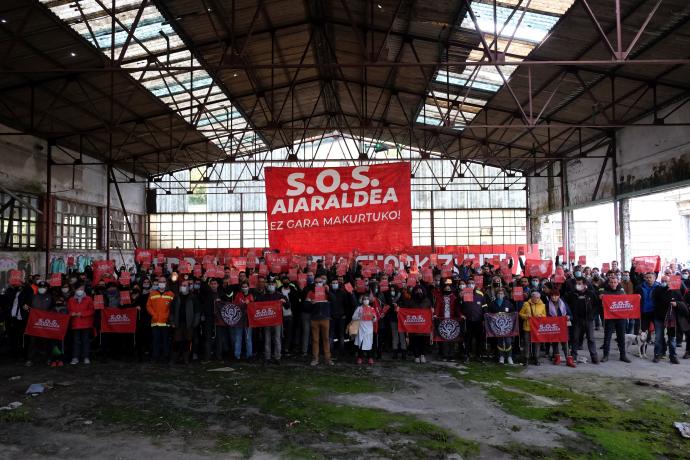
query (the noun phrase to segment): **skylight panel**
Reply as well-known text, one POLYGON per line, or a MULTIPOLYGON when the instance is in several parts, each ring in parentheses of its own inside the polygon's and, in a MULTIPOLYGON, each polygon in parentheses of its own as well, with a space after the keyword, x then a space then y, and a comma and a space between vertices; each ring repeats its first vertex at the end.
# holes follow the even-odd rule
MULTIPOLYGON (((472 9, 476 18, 478 25, 482 32, 487 33, 493 33, 495 25, 498 30, 504 29, 501 36, 513 36, 518 39, 536 43, 540 43, 547 35, 558 20, 559 16, 536 13, 530 11, 524 12, 524 18, 522 12, 515 13, 507 24, 505 24, 514 9, 498 6, 496 8, 496 18, 494 18, 494 5, 472 2, 472 9)), ((468 12, 460 26, 467 29, 475 30, 475 26, 468 12)))

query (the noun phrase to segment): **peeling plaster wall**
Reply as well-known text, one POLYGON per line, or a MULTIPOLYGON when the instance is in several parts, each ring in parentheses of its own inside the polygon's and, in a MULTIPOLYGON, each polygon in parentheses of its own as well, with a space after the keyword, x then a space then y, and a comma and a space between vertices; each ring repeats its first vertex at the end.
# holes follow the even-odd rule
MULTIPOLYGON (((616 133, 616 153, 619 197, 642 195, 663 189, 686 185, 690 179, 690 131, 689 127, 669 126, 652 126, 654 127, 624 128, 616 133)), ((607 162, 597 195, 593 200, 593 195, 602 165, 605 160, 602 158, 580 159, 567 162, 568 193, 571 203, 566 203, 566 207, 577 208, 589 206, 598 201, 610 201, 614 198, 613 165, 612 158, 607 162)), ((561 209, 560 183, 558 178, 554 178, 553 186, 549 187, 548 178, 529 178, 529 198, 531 217, 535 217, 561 209)), ((667 124, 690 121, 690 104, 681 107, 665 120, 667 124)), ((606 146, 591 152, 591 155, 606 155, 606 146)), ((662 117, 673 110, 677 106, 672 106, 658 113, 662 117)), ((560 164, 554 163, 554 174, 560 173, 560 164)), ((653 120, 651 115, 642 122, 649 123, 653 120)))

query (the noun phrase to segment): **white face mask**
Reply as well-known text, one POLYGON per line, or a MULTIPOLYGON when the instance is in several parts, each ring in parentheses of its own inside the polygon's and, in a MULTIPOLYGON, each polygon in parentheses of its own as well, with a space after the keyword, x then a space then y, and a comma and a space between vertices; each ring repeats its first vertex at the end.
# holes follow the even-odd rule
POLYGON ((585 289, 585 285, 581 284, 577 284, 579 285, 576 285, 576 289, 579 291, 584 291, 585 289))
POLYGON ((288 296, 290 292, 290 289, 282 289, 282 294, 286 296, 288 296))
POLYGON ((362 305, 367 306, 369 305, 369 299, 363 299, 362 301, 362 305))
POLYGON ((332 289, 337 290, 339 286, 339 284, 337 283, 332 283, 331 285, 332 289))
POLYGON ((69 292, 69 288, 65 287, 66 288, 62 288, 61 290, 63 294, 67 294, 69 292))
POLYGON ((46 288, 40 287, 42 288, 38 288, 38 293, 41 294, 45 294, 47 292, 47 288, 46 288))
POLYGON ((249 288, 245 287, 241 288, 241 289, 244 294, 247 294, 249 292, 249 288))
POLYGON ((157 286, 159 291, 164 291, 166 287, 166 284, 164 283, 158 283, 158 285, 157 286))
POLYGON ((180 293, 184 295, 186 295, 189 291, 188 287, 186 286, 181 286, 180 289, 180 293))
POLYGON ((275 285, 268 285, 267 287, 267 291, 270 293, 274 293, 276 289, 275 285))
POLYGON ((83 290, 80 289, 75 292, 75 296, 78 298, 82 298, 85 294, 84 290, 83 290))

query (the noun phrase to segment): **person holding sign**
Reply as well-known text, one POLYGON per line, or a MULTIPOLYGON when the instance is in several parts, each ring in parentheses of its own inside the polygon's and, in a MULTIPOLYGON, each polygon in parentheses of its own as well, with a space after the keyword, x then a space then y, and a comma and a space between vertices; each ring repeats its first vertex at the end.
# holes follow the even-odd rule
POLYGON ((668 276, 662 276, 659 288, 655 290, 654 295, 655 306, 654 315, 655 341, 653 362, 658 363, 660 359, 665 353, 668 347, 669 359, 672 364, 680 364, 676 354, 676 333, 678 325, 678 319, 679 313, 683 316, 687 318, 688 314, 688 306, 684 299, 682 294, 679 289, 671 289, 668 285, 668 276))
MULTIPOLYGON (((623 319, 609 319, 604 321, 604 336, 603 355, 602 362, 608 361, 609 357, 610 344, 614 329, 616 333, 616 339, 620 355, 620 361, 631 363, 630 359, 626 356, 625 339, 625 329, 627 320, 623 319)), ((610 277, 599 291, 599 299, 602 295, 619 294, 626 294, 616 277, 610 277)))
MULTIPOLYGON (((282 325, 268 326, 264 328, 264 359, 266 363, 271 362, 275 364, 280 364, 281 356, 282 334, 282 325), (271 345, 273 342, 273 348, 271 345)), ((274 281, 268 283, 265 277, 259 276, 256 289, 254 296, 256 302, 274 301, 279 300, 286 308, 290 308, 289 299, 281 293, 276 291, 276 285, 274 281)), ((328 334, 326 331, 326 339, 328 339, 328 334)))
MULTIPOLYGON (((547 315, 553 317, 567 317, 567 326, 570 331, 572 324, 572 314, 568 306, 560 297, 560 293, 556 290, 552 290, 549 296, 547 315)), ((570 352, 568 342, 561 342, 560 344, 566 359, 566 363, 568 367, 577 367, 570 352)), ((558 342, 553 342, 553 365, 559 365, 561 361, 561 356, 558 347, 558 342)))
POLYGON ((73 344, 71 365, 77 365, 82 358, 84 364, 90 364, 90 337, 93 326, 95 312, 92 298, 86 295, 83 285, 79 284, 76 288, 74 297, 70 298, 67 305, 68 311, 71 316, 70 327, 73 332, 73 344))
POLYGON ((594 336, 594 319, 597 299, 595 294, 589 289, 584 278, 581 276, 575 279, 574 291, 569 291, 566 295, 566 301, 570 307, 573 316, 574 330, 572 345, 572 354, 574 361, 577 361, 577 355, 579 346, 586 338, 592 364, 599 364, 599 359, 594 336))
MULTIPOLYGON (((396 313, 402 308, 409 308, 418 309, 422 308, 432 310, 432 304, 423 287, 419 285, 409 290, 404 288, 399 305, 396 309, 396 313)), ((415 363, 426 364, 426 359, 425 355, 426 349, 426 345, 429 340, 428 335, 408 333, 410 345, 415 359, 415 363)))
POLYGON ((530 335, 530 326, 529 319, 532 317, 546 317, 546 309, 544 304, 541 299, 541 295, 538 290, 533 290, 530 294, 529 300, 524 303, 519 313, 520 318, 523 320, 523 337, 524 347, 523 351, 524 365, 528 365, 530 358, 536 366, 541 364, 539 360, 538 351, 539 351, 537 343, 532 343, 530 335))
POLYGON ((327 297, 328 289, 326 286, 325 276, 316 276, 315 285, 309 288, 304 301, 305 306, 304 310, 312 312, 311 313, 312 360, 310 364, 316 367, 319 363, 319 358, 320 354, 319 343, 323 349, 324 361, 326 365, 333 365, 331 358, 329 334, 330 328, 331 308, 331 304, 327 297))
MULTIPOLYGON (((60 349, 61 343, 56 341, 34 336, 29 336, 28 350, 27 351, 28 359, 25 366, 31 366, 36 358, 38 349, 43 348, 48 350, 52 354, 51 350, 57 347, 57 354, 49 360, 50 367, 58 367, 63 365, 62 356, 60 349)), ((31 298, 31 309, 35 309, 43 311, 54 311, 54 302, 52 294, 48 290, 48 284, 44 281, 37 282, 37 293, 31 298)))
MULTIPOLYGON (((634 335, 639 335, 640 328, 643 331, 648 332, 654 317, 655 303, 655 297, 654 292, 661 287, 660 283, 656 282, 656 274, 651 272, 644 274, 644 280, 638 286, 634 293, 641 295, 641 304, 640 308, 641 314, 641 318, 640 325, 635 327, 634 335)), ((648 334, 648 340, 651 340, 651 334, 648 334)))
POLYGON ((376 309, 370 305, 370 300, 369 296, 365 294, 360 298, 360 304, 353 314, 352 321, 359 321, 359 325, 357 334, 353 342, 358 348, 356 364, 361 365, 365 358, 369 365, 374 365, 374 360, 370 353, 373 347, 374 323, 378 320, 377 316, 376 309))
MULTIPOLYGON (((505 292, 498 291, 494 300, 488 305, 488 313, 501 313, 507 315, 513 314, 514 315, 517 310, 514 304, 506 297, 505 292)), ((497 346, 499 357, 499 364, 502 364, 506 363, 510 365, 514 364, 512 357, 512 337, 497 337, 497 346)))

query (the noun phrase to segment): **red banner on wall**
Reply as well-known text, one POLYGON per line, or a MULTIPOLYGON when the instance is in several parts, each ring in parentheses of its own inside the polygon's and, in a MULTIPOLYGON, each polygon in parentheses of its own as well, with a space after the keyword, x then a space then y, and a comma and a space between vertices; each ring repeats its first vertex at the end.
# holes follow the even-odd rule
POLYGON ((271 246, 294 252, 309 253, 330 252, 346 252, 354 248, 364 251, 383 251, 398 250, 411 246, 410 164, 396 163, 351 167, 321 168, 265 168, 269 239, 271 246))
POLYGON ((136 333, 137 311, 136 307, 131 308, 104 308, 101 314, 101 333, 136 333))
POLYGON ((56 340, 63 340, 67 331, 70 317, 68 314, 40 310, 35 308, 30 310, 25 332, 26 335, 56 340))
POLYGON ((275 301, 251 302, 247 305, 247 314, 249 322, 249 327, 254 328, 261 327, 278 326, 282 325, 283 320, 282 313, 282 304, 280 300, 275 301))
POLYGON ((431 309, 427 308, 400 308, 397 313, 398 319, 398 331, 402 332, 420 334, 430 334, 432 330, 432 320, 431 309))
POLYGON ((567 322, 567 316, 561 316, 559 317, 529 317, 530 333, 530 338, 531 342, 541 343, 562 342, 568 342, 569 338, 567 322))
POLYGON ((604 313, 604 319, 640 319, 640 294, 622 295, 602 295, 602 302, 604 313))

